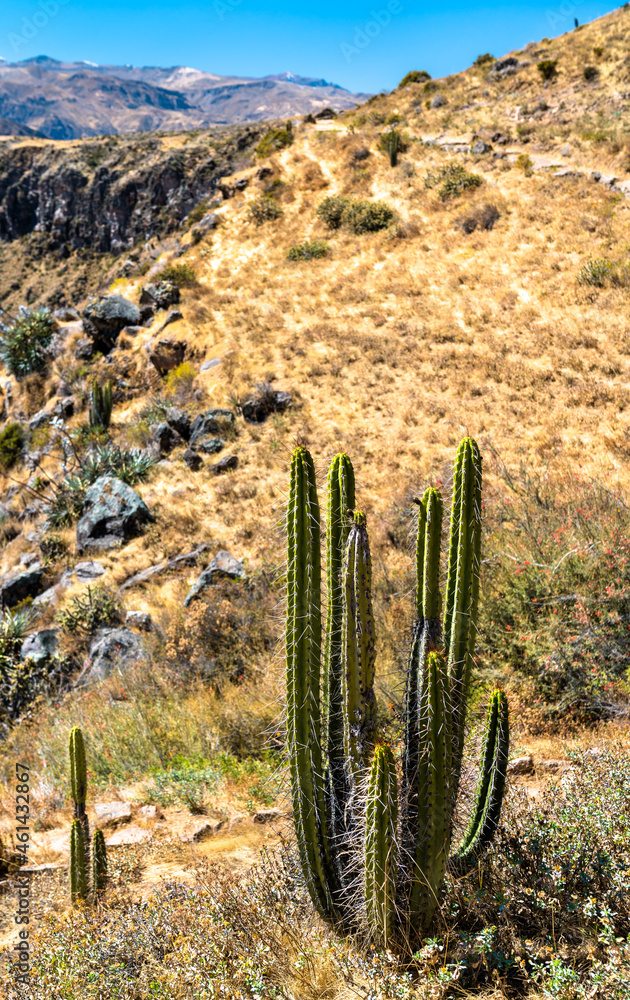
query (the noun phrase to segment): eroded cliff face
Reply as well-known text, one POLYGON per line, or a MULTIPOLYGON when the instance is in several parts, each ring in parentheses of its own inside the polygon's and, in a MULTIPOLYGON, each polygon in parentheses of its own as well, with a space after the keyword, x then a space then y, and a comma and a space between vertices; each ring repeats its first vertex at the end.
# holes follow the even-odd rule
POLYGON ((14 241, 31 233, 46 234, 49 249, 68 253, 85 248, 104 253, 123 253, 141 240, 174 232, 197 203, 218 193, 221 179, 246 165, 264 129, 258 125, 210 130, 201 134, 176 137, 152 136, 145 139, 108 137, 101 140, 61 145, 23 142, 0 148, 0 242, 14 241))

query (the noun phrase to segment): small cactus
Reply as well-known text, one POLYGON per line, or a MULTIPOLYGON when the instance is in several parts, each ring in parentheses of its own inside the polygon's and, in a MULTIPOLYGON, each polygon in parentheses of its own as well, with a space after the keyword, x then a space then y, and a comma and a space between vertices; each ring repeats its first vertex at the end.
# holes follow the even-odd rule
POLYGON ((393 168, 397 165, 400 140, 400 133, 396 130, 392 130, 389 134, 387 145, 388 154, 390 162, 390 166, 393 168))
POLYGON ((107 863, 106 848, 104 836, 101 830, 96 830, 94 834, 92 848, 92 886, 95 898, 96 899, 102 894, 105 888, 107 880, 107 863))
POLYGON ((109 428, 111 422, 112 408, 112 384, 110 379, 102 386, 94 379, 91 386, 89 405, 89 424, 91 429, 105 429, 109 428))
POLYGON ((86 852, 82 825, 80 819, 74 819, 71 826, 70 843, 70 874, 71 898, 73 903, 85 900, 88 892, 88 884, 86 866, 86 852))

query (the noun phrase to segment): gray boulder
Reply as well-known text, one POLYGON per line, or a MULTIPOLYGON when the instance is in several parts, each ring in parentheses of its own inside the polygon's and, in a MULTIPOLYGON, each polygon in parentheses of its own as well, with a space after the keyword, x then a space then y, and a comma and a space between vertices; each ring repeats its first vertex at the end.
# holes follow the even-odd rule
POLYGON ((153 439, 161 454, 167 454, 175 447, 183 443, 182 439, 178 433, 165 421, 154 426, 153 431, 153 439))
POLYGON ((187 448, 183 455, 183 459, 186 465, 193 471, 198 471, 202 464, 202 460, 200 456, 190 448, 187 448))
POLYGON ((236 580, 245 578, 245 571, 242 563, 225 550, 220 550, 191 588, 184 602, 185 607, 189 606, 192 601, 200 596, 205 589, 222 579, 232 579, 236 580))
POLYGON ((437 109, 446 105, 446 100, 441 94, 436 94, 431 101, 431 109, 437 109))
POLYGON ((80 320, 80 314, 74 307, 62 307, 53 311, 53 318, 60 323, 69 323, 80 320))
POLYGON ((177 285, 171 281, 165 280, 154 283, 147 283, 142 290, 140 301, 140 306, 148 304, 159 310, 167 308, 178 303, 180 299, 180 291, 177 285))
POLYGON ((88 583, 105 574, 105 567, 98 561, 88 560, 90 561, 82 561, 77 563, 74 568, 74 572, 77 580, 82 583, 88 583))
POLYGON ((116 477, 104 475, 100 477, 87 489, 82 516, 77 525, 76 534, 78 551, 81 553, 87 550, 109 548, 120 545, 125 541, 140 534, 143 526, 155 519, 139 495, 129 486, 116 477))
POLYGON ((125 625, 131 628, 137 629, 140 631, 151 631, 153 628, 153 621, 151 616, 149 613, 136 610, 131 610, 127 612, 125 619, 125 625))
POLYGON ((13 607, 25 599, 36 597, 45 590, 45 570, 42 562, 36 562, 25 570, 4 578, 0 583, 0 606, 5 609, 13 607))
POLYGON ((235 455, 226 455, 215 464, 210 466, 210 470, 216 475, 220 475, 226 472, 234 470, 238 467, 238 457, 235 455))
POLYGON ((167 424, 185 440, 189 440, 191 431, 191 421, 189 415, 183 410, 177 407, 169 407, 165 413, 165 419, 167 424))
POLYGON ((478 140, 473 143, 471 150, 472 155, 482 155, 488 153, 492 151, 492 147, 483 141, 482 140, 478 140))
POLYGON ((218 435, 226 428, 234 426, 235 422, 235 418, 234 413, 230 410, 218 408, 214 408, 209 410, 202 414, 198 415, 192 423, 190 429, 190 444, 194 447, 198 441, 209 436, 214 436, 218 435))
POLYGON ((30 659, 39 664, 55 658, 58 650, 58 629, 43 629, 28 636, 22 644, 20 652, 20 659, 23 661, 30 659))
POLYGON ((197 450, 209 454, 213 454, 219 451, 224 447, 226 443, 225 439, 218 437, 209 437, 198 440, 195 441, 194 446, 197 450))
POLYGON ((119 334, 124 327, 132 325, 139 325, 141 316, 139 308, 134 304, 120 295, 108 295, 88 304, 82 314, 84 330, 93 343, 95 350, 105 354, 111 350, 119 334))
POLYGON ((146 348, 151 362, 161 376, 176 368, 184 362, 186 354, 187 346, 184 341, 176 340, 166 337, 156 338, 149 342, 146 348))
POLYGON ((147 654, 142 641, 137 633, 126 627, 104 628, 99 630, 89 648, 87 663, 87 676, 92 681, 106 680, 116 668, 123 669, 147 660, 147 654))

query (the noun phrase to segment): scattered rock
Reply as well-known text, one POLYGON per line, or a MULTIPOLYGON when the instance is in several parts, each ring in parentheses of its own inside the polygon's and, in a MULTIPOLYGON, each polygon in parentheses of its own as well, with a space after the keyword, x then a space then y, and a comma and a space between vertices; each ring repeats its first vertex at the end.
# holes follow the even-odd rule
POLYGON ((447 101, 441 94, 437 94, 432 98, 430 107, 433 109, 437 109, 446 105, 447 101))
POLYGON ((571 761, 567 760, 538 760, 536 763, 536 770, 544 770, 553 773, 557 773, 571 767, 571 761))
POLYGON ((203 463, 201 457, 195 452, 189 448, 184 452, 183 459, 187 466, 193 471, 198 471, 203 463))
POLYGON ((6 577, 0 582, 0 606, 4 609, 11 608, 27 598, 35 598, 45 590, 45 572, 42 562, 37 562, 27 569, 12 576, 6 577))
POLYGON ((167 561, 163 561, 139 572, 126 579, 119 588, 121 592, 144 582, 154 576, 164 571, 168 565, 167 561))
POLYGON ((20 564, 27 567, 40 560, 40 556, 38 552, 28 552, 24 553, 20 556, 20 564))
POLYGON ((148 829, 132 825, 117 831, 105 840, 108 847, 132 845, 145 842, 151 839, 152 833, 148 829))
POLYGON ((226 455, 215 464, 210 466, 210 470, 216 475, 220 475, 226 472, 236 469, 238 465, 238 457, 234 455, 226 455))
POLYGON ((142 641, 138 634, 125 626, 116 628, 104 628, 99 630, 90 646, 86 663, 89 679, 93 681, 101 681, 109 677, 116 667, 123 668, 141 661, 146 661, 147 655, 142 641))
POLYGON ((567 143, 561 150, 561 154, 563 157, 567 157, 571 155, 571 148, 567 143))
POLYGON ((110 548, 138 535, 145 524, 155 519, 141 498, 130 486, 113 476, 101 476, 86 491, 83 512, 76 529, 77 547, 80 553, 90 549, 110 548))
POLYGON ((39 664, 52 659, 56 656, 58 648, 58 629, 43 629, 28 636, 22 644, 20 652, 20 659, 24 661, 30 659, 39 664))
POLYGON ((146 304, 140 307, 140 323, 141 327, 146 327, 152 324, 155 313, 153 306, 149 304, 146 304))
POLYGON ((168 454, 175 447, 183 443, 182 438, 167 422, 156 424, 153 430, 153 439, 161 454, 168 454))
POLYGON ((49 411, 42 409, 35 414, 29 421, 28 425, 30 430, 34 430, 42 427, 51 422, 52 415, 49 411))
POLYGON ((214 454, 221 450, 225 445, 226 443, 225 439, 218 437, 209 437, 195 442, 195 448, 207 454, 214 454))
POLYGON ((243 564, 226 551, 221 549, 192 586, 184 602, 185 608, 206 589, 220 579, 242 579, 245 575, 243 564))
POLYGON ((246 421, 252 423, 263 423, 272 412, 282 412, 288 408, 292 402, 292 397, 289 393, 281 391, 271 390, 259 393, 257 396, 244 402, 241 407, 243 416, 246 421))
POLYGON ((184 341, 155 337, 147 344, 146 349, 149 355, 149 359, 161 376, 176 368, 184 361, 187 349, 187 345, 184 341))
POLYGON ((197 416, 190 426, 190 444, 194 447, 198 441, 208 436, 214 436, 219 435, 223 427, 228 426, 233 426, 235 422, 234 412, 228 410, 215 408, 197 416))
POLYGON ((508 57, 496 61, 491 68, 491 72, 495 75, 500 77, 514 74, 518 68, 519 62, 516 57, 508 57))
POLYGON ((284 815, 278 809, 264 809, 263 810, 259 810, 252 815, 253 822, 261 824, 265 824, 281 818, 284 815))
POLYGON ((100 577, 106 572, 105 568, 100 562, 91 560, 89 561, 82 561, 77 563, 74 568, 74 572, 76 576, 77 581, 83 583, 88 583, 100 577))
POLYGON ((153 630, 153 619, 149 613, 136 610, 127 611, 125 618, 125 625, 129 627, 148 632, 153 630))
POLYGON ((531 774, 534 770, 533 755, 528 755, 514 760, 508 764, 507 771, 508 775, 515 776, 531 774))
POLYGON ((221 363, 221 358, 215 358, 204 362, 200 367, 200 372, 204 372, 209 370, 217 366, 221 363))
POLYGON ((134 304, 120 295, 108 295, 88 304, 82 314, 84 330, 93 343, 94 349, 104 354, 109 353, 123 328, 130 325, 139 325, 141 316, 139 308, 134 304))
POLYGON ((132 810, 130 804, 122 801, 116 801, 104 803, 95 803, 94 808, 98 827, 117 826, 127 822, 132 819, 132 810))
POLYGON ((492 147, 488 144, 481 140, 476 140, 473 144, 471 148, 471 153, 474 155, 482 155, 487 153, 492 152, 492 147))
POLYGON ((333 119, 337 117, 337 113, 330 107, 326 107, 315 113, 314 117, 316 121, 323 120, 329 120, 333 119))
POLYGON ((140 306, 149 304, 158 310, 165 309, 180 302, 180 291, 178 286, 172 281, 165 280, 154 283, 147 283, 143 288, 140 299, 140 306))
POLYGON ((155 805, 143 805, 139 811, 139 815, 144 819, 156 819, 162 815, 158 810, 155 805))
POLYGON ((181 554, 171 559, 168 563, 168 570, 178 569, 184 566, 193 566, 197 564, 198 559, 209 547, 208 543, 203 542, 197 548, 187 553, 181 554))
POLYGON ((180 833, 179 838, 184 843, 195 843, 200 841, 214 832, 213 824, 207 821, 198 821, 195 825, 180 833))
POLYGON ((65 419, 71 417, 74 413, 74 398, 71 396, 64 396, 56 402, 53 412, 55 416, 65 419))
POLYGON ((81 338, 76 342, 74 354, 75 359, 88 361, 91 360, 96 352, 93 342, 86 338, 81 338))
POLYGON ((191 234, 199 236, 202 236, 216 228, 219 222, 219 218, 215 213, 209 212, 196 224, 191 227, 191 234))
POLYGON ((165 419, 167 424, 180 435, 182 439, 187 440, 190 438, 191 428, 191 421, 189 415, 184 411, 176 407, 169 407, 165 413, 165 419))
POLYGON ((80 314, 75 308, 69 307, 63 307, 53 311, 53 318, 60 323, 70 323, 81 320, 80 314))

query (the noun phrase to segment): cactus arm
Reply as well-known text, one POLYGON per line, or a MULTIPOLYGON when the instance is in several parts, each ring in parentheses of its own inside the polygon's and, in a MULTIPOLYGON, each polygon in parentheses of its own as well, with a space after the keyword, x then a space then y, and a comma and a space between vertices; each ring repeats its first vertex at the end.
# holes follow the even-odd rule
POLYGON ((342 632, 343 675, 342 680, 343 706, 344 745, 349 786, 353 795, 368 767, 374 726, 375 698, 373 689, 375 669, 375 636, 371 589, 371 561, 365 514, 356 511, 346 547, 343 572, 344 590, 344 606, 342 632))
POLYGON ((488 708, 482 752, 479 778, 469 824, 461 844, 452 859, 452 868, 459 873, 463 873, 475 864, 483 851, 491 842, 499 822, 505 787, 509 749, 509 715, 507 697, 503 691, 497 689, 492 695, 488 708))
POLYGON ((93 890, 96 897, 104 891, 107 880, 107 861, 106 848, 104 836, 101 830, 96 830, 93 837, 92 866, 93 873, 92 882, 93 890))
POLYGON ((476 636, 481 522, 481 460, 476 443, 468 437, 463 441, 458 450, 454 473, 452 514, 444 630, 451 682, 453 717, 454 758, 453 763, 455 780, 452 792, 457 793, 464 741, 465 712, 476 636))
POLYGON ((396 912, 397 822, 397 784, 394 757, 389 747, 377 746, 371 764, 366 810, 365 859, 365 897, 368 922, 373 934, 388 947, 395 931, 396 912))
POLYGON ((293 809, 302 868, 313 903, 323 917, 330 918, 334 910, 327 874, 326 849, 323 841, 325 808, 323 767, 321 747, 320 686, 321 626, 320 586, 321 582, 319 506, 312 458, 306 448, 300 447, 293 452, 288 516, 288 553, 287 584, 288 602, 286 636, 287 680, 287 736, 290 764, 293 809))
POLYGON ((411 869, 411 881, 409 895, 409 919, 412 926, 418 930, 427 928, 437 905, 437 895, 447 864, 450 839, 452 795, 451 791, 452 745, 450 693, 448 674, 444 657, 440 653, 430 652, 427 657, 422 689, 419 767, 418 765, 417 817, 418 829, 411 869))
POLYGON ((86 898, 87 890, 86 862, 83 829, 80 819, 74 819, 71 826, 70 839, 70 870, 71 898, 73 903, 86 898))
POLYGON ((90 833, 88 816, 86 811, 87 777, 85 747, 82 732, 79 727, 74 727, 71 731, 69 741, 69 749, 71 780, 71 791, 74 804, 74 817, 80 820, 83 830, 84 848, 86 855, 89 850, 90 833))

